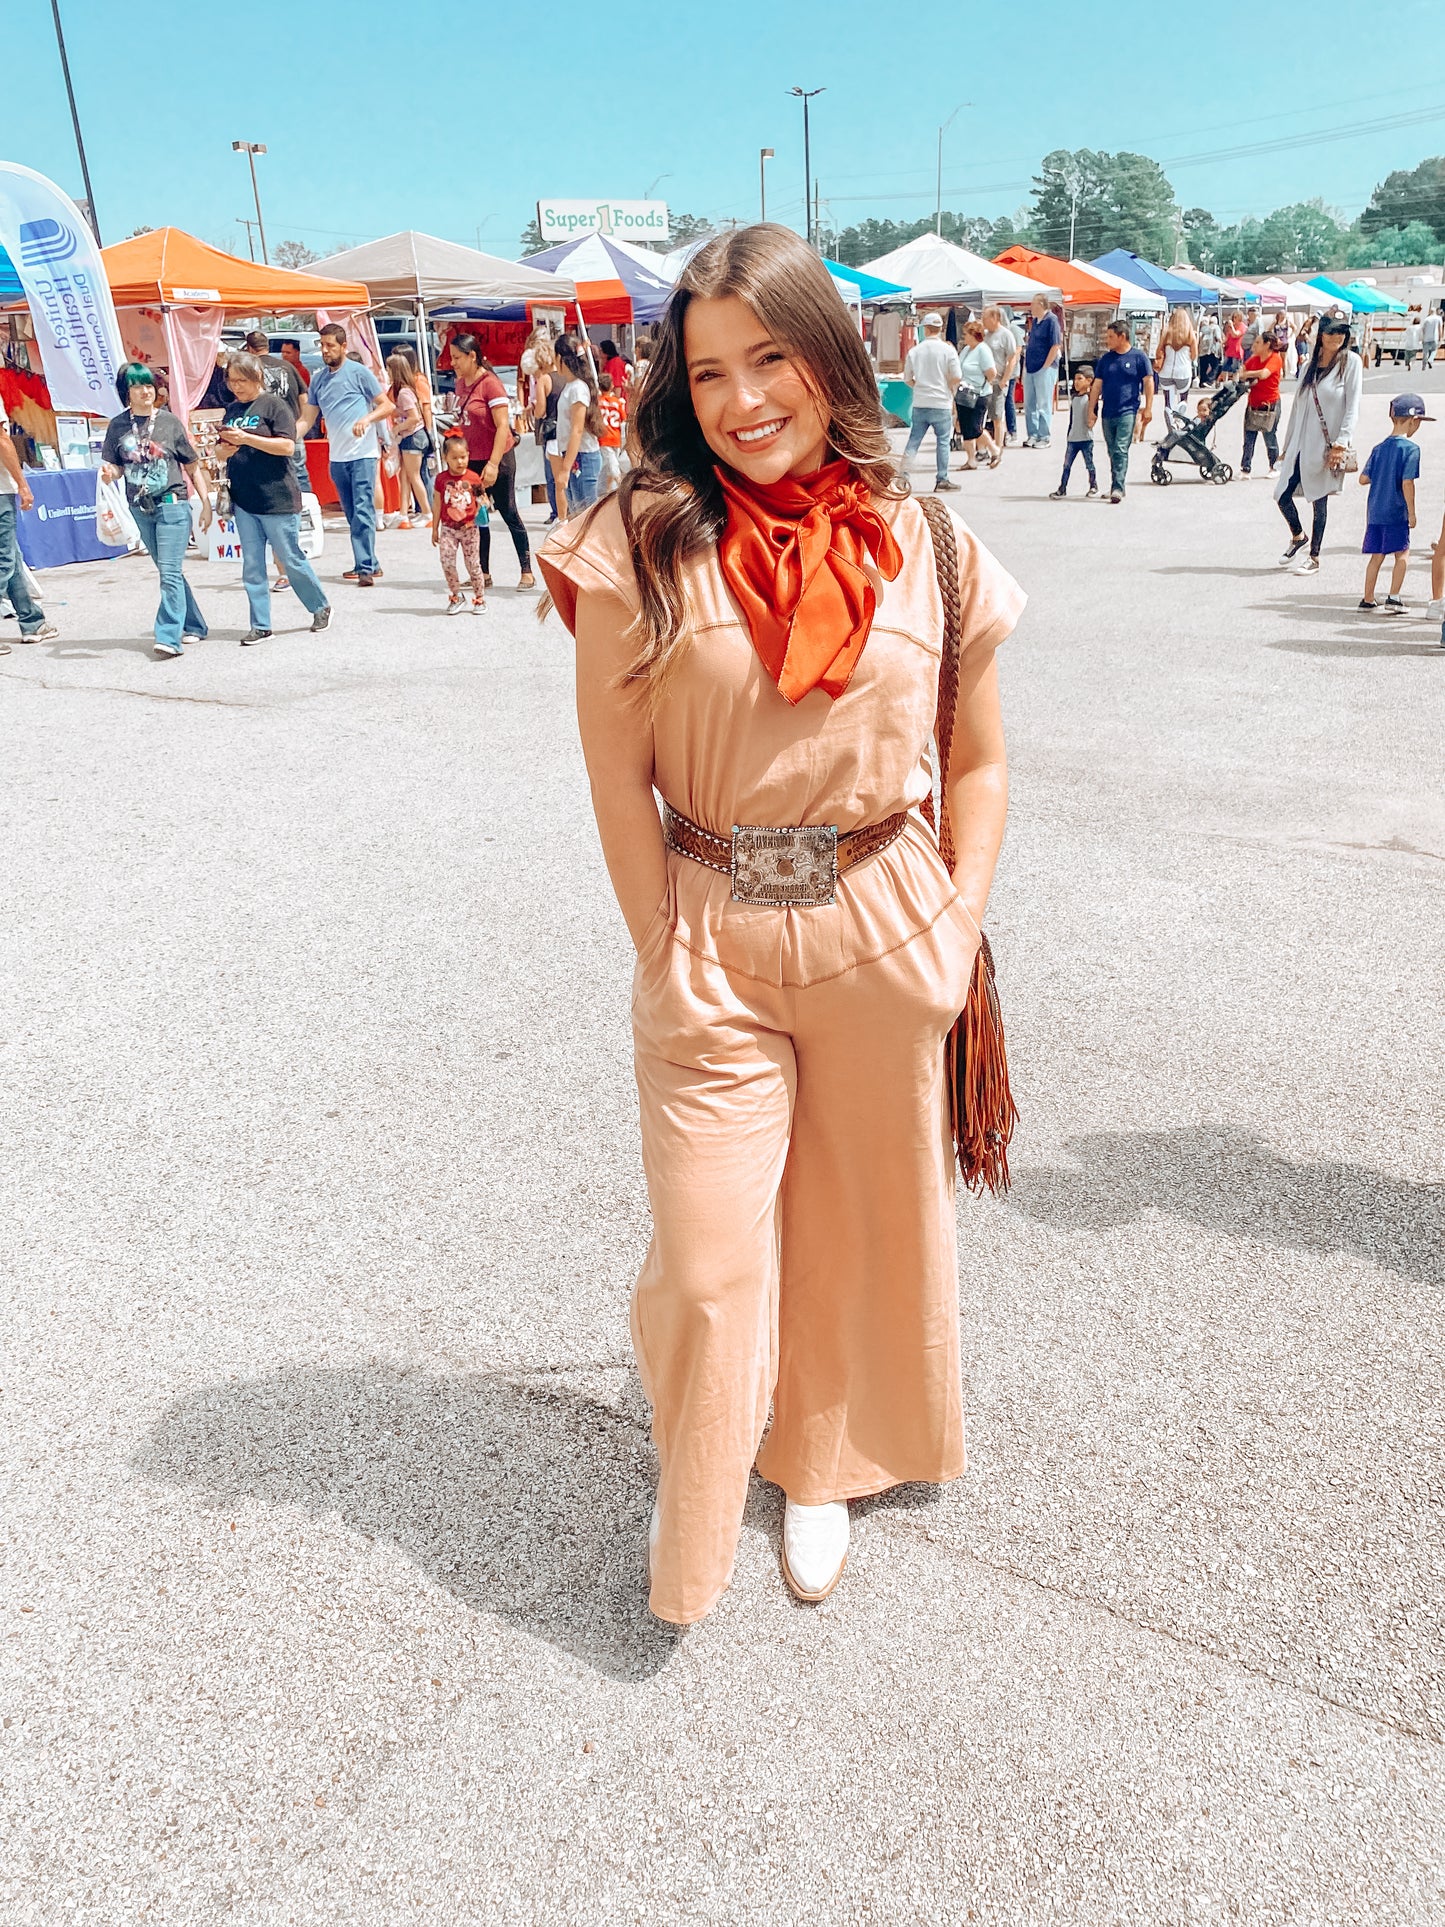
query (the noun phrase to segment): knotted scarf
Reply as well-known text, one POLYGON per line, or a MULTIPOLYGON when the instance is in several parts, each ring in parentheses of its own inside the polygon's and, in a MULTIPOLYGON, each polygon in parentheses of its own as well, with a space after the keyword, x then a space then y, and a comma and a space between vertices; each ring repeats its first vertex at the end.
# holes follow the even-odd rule
POLYGON ((786 701, 795 704, 817 686, 835 700, 847 686, 867 641, 876 607, 876 590, 863 564, 869 556, 885 580, 897 579, 903 556, 890 528, 874 507, 868 486, 848 463, 838 459, 807 477, 757 485, 721 468, 716 471, 727 501, 728 519, 717 549, 724 578, 742 609, 755 650, 786 701))

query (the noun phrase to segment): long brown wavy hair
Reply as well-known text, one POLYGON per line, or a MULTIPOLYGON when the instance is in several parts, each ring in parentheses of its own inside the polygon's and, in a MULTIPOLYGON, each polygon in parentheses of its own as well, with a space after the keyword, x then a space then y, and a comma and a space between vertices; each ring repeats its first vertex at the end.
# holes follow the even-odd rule
POLYGON ((753 311, 774 342, 794 359, 828 413, 831 453, 852 463, 877 496, 905 497, 887 439, 878 386, 867 350, 822 261, 794 232, 776 224, 756 224, 713 237, 686 262, 655 332, 650 364, 629 425, 628 450, 633 466, 620 485, 619 502, 639 590, 640 612, 632 628, 637 647, 624 677, 654 705, 689 636, 691 623, 682 581, 685 563, 716 544, 726 524, 725 496, 693 408, 684 345, 685 318, 692 300, 737 297, 753 311))

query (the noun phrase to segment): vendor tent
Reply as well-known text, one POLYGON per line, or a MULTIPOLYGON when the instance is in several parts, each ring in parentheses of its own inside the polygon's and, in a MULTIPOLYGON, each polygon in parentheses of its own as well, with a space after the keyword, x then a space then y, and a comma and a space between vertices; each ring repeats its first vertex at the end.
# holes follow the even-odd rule
POLYGON ((847 283, 855 292, 856 298, 867 304, 877 305, 911 300, 910 289, 896 282, 889 281, 860 269, 836 262, 825 258, 823 264, 828 270, 835 283, 847 283))
MULTIPOLYGON (((1113 272, 1106 278, 1110 286, 1117 286, 1119 294, 1118 307, 1125 316, 1158 315, 1167 313, 1170 304, 1164 297, 1151 290, 1133 283, 1121 274, 1113 272)), ((1076 260, 1069 263, 1072 267, 1091 273, 1096 272, 1086 264, 1076 260)))
POLYGON ((1127 277, 1132 284, 1144 287, 1165 297, 1170 302, 1185 305, 1216 305, 1219 300, 1218 290, 1206 288, 1147 261, 1131 250, 1117 248, 1099 257, 1089 264, 1092 270, 1106 276, 1116 273, 1127 277))
POLYGON ((1269 305, 1295 312, 1322 313, 1331 305, 1329 297, 1307 281, 1287 282, 1275 277, 1266 277, 1258 282, 1259 291, 1269 305))
POLYGON ((1016 243, 995 258, 997 265, 1018 273, 1037 284, 1034 291, 1040 293, 1057 290, 1064 306, 1120 306, 1120 290, 1117 280, 1112 282, 1090 270, 1016 243))
POLYGON ((1347 285, 1346 292, 1352 300, 1356 312, 1375 313, 1379 312, 1408 313, 1408 304, 1386 295, 1380 289, 1364 282, 1356 281, 1347 285))
POLYGON ((1041 291, 1056 299, 1062 291, 1055 285, 1037 282, 932 234, 924 234, 877 260, 863 264, 863 272, 905 286, 916 305, 933 302, 981 307, 996 302, 1023 305, 1041 291))
POLYGON ((574 297, 573 282, 553 274, 535 261, 515 263, 415 231, 404 231, 340 253, 318 264, 324 270, 365 282, 375 306, 464 303, 493 310, 526 304, 564 305, 574 297))
MULTIPOLYGON (((1353 294, 1325 275, 1318 275, 1310 278, 1310 285, 1324 293, 1330 300, 1331 307, 1340 309, 1347 313, 1354 311, 1355 301, 1353 294)), ((1371 312, 1370 304, 1364 300, 1360 302, 1360 312, 1371 312)))
POLYGON ((675 274, 669 272, 663 256, 610 235, 593 231, 530 257, 525 265, 570 277, 575 284, 577 303, 589 324, 650 323, 659 317, 671 296, 675 274))
POLYGON ((1225 303, 1232 306, 1241 298, 1236 285, 1187 264, 1175 264, 1170 271, 1172 275, 1190 282, 1202 289, 1211 290, 1225 303))
POLYGON ((102 256, 116 308, 146 306, 203 306, 239 314, 347 309, 367 306, 368 288, 354 277, 338 278, 265 266, 224 253, 177 228, 167 227, 149 231, 103 249, 102 256))

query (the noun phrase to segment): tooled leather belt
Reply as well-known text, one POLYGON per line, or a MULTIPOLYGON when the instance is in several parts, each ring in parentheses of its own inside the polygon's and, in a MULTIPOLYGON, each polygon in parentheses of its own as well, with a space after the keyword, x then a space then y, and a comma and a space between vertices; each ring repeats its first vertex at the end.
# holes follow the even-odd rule
POLYGON ((904 810, 873 824, 840 833, 834 825, 777 827, 735 825, 730 836, 707 830, 663 801, 663 826, 667 848, 732 878, 732 900, 749 904, 807 907, 834 903, 837 876, 891 845, 902 833, 909 819, 904 810))

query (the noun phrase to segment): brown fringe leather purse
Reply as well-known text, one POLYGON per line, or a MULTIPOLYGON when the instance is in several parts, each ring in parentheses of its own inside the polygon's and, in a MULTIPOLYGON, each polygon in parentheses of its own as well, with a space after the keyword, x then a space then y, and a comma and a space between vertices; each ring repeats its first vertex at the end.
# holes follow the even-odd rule
MULTIPOLYGON (((1005 1037, 992 952, 987 937, 982 935, 965 1006, 947 1038, 945 1064, 950 1103, 951 1130, 960 1171, 967 1186, 976 1193, 985 1188, 996 1195, 1009 1189, 1008 1149, 1018 1117, 1009 1082, 1005 1037)), ((957 703, 962 621, 957 543, 947 507, 926 496, 918 500, 932 535, 943 607, 944 624, 935 730, 939 759, 940 811, 936 826, 931 795, 923 804, 924 815, 938 835, 940 855, 951 876, 955 851, 946 791, 957 703)))

